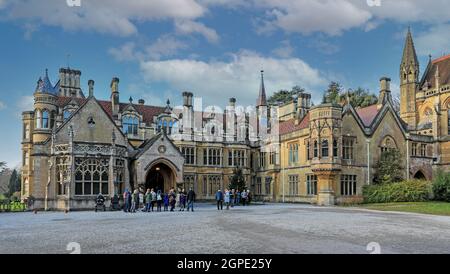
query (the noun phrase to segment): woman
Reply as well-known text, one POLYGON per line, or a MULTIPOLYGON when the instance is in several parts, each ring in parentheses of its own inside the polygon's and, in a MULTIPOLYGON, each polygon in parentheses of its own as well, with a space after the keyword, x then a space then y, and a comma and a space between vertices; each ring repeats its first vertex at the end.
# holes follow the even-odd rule
POLYGON ((158 190, 157 193, 157 212, 161 212, 162 197, 161 190, 158 190))
POLYGON ((135 213, 136 211, 136 209, 139 205, 139 194, 137 189, 135 189, 132 195, 131 209, 130 212, 135 213))
POLYGON ((139 203, 138 208, 139 210, 143 210, 144 204, 144 195, 140 190, 138 195, 139 197, 139 203))
POLYGON ((180 210, 178 211, 184 211, 186 206, 186 196, 184 188, 179 195, 180 195, 180 210))
POLYGON ((171 208, 170 211, 173 212, 175 208, 176 200, 176 196, 175 191, 173 188, 170 192, 169 200, 171 208))
POLYGON ((146 207, 145 210, 146 212, 150 212, 151 200, 151 194, 150 189, 147 189, 145 196, 146 207))
POLYGON ((225 191, 225 195, 224 199, 226 206, 226 210, 229 210, 230 202, 231 194, 229 190, 227 188, 225 191))
POLYGON ((180 203, 181 192, 179 188, 177 189, 176 198, 176 202, 175 207, 179 207, 181 206, 180 203))
POLYGON ((169 195, 166 193, 164 193, 163 201, 164 205, 164 211, 168 211, 169 203, 169 195))

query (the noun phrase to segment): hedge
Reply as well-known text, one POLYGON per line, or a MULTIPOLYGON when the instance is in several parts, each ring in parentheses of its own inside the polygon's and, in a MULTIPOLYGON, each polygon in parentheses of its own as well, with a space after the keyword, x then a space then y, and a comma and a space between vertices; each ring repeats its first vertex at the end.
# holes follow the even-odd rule
POLYGON ((364 203, 379 203, 402 202, 418 202, 427 201, 431 199, 433 195, 432 192, 432 183, 425 181, 414 180, 410 181, 405 181, 394 183, 375 185, 364 186, 363 191, 364 203))

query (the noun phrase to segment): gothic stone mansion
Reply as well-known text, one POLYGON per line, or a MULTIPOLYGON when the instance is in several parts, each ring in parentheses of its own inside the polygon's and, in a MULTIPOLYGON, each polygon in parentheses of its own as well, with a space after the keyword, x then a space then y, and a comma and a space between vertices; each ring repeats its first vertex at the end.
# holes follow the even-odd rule
POLYGON ((23 112, 23 133, 22 198, 34 197, 36 208, 49 209, 73 209, 92 208, 96 194, 101 193, 109 197, 122 192, 126 188, 158 188, 166 191, 173 187, 194 188, 199 199, 213 199, 216 191, 227 187, 236 167, 241 167, 248 187, 256 199, 270 201, 307 202, 323 205, 328 205, 361 199, 363 185, 372 183, 375 172, 374 167, 383 150, 397 148, 403 156, 404 177, 432 179, 433 171, 440 168, 450 172, 450 55, 429 62, 421 78, 412 36, 408 31, 400 67, 401 95, 399 115, 394 109, 390 89, 390 78, 381 78, 378 104, 367 107, 354 109, 349 103, 343 105, 325 104, 311 107, 310 94, 302 93, 295 100, 280 106, 267 105, 264 81, 262 76, 256 106, 246 109, 236 106, 236 100, 232 97, 224 111, 212 108, 194 112, 195 97, 189 92, 183 92, 183 106, 174 108, 168 103, 163 107, 146 105, 144 100, 124 102, 120 100, 119 79, 114 77, 111 82, 111 95, 109 101, 98 100, 94 95, 94 81, 88 80, 89 92, 87 98, 80 87, 81 71, 60 68, 58 84, 52 85, 47 74, 38 81, 34 96, 34 110, 23 112))

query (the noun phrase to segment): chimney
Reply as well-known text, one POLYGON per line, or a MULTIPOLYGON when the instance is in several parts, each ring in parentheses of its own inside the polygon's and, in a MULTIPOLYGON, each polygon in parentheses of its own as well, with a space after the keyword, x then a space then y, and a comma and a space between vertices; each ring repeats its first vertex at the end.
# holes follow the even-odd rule
POLYGON ((185 92, 182 93, 183 99, 183 106, 190 107, 192 107, 193 102, 192 101, 193 94, 190 92, 185 91, 185 92))
POLYGON ((236 99, 234 98, 230 98, 229 101, 229 106, 233 108, 235 108, 236 103, 236 99))
POLYGON ((118 89, 119 82, 119 78, 115 77, 114 77, 111 82, 111 86, 110 84, 111 90, 111 95, 112 113, 114 118, 117 118, 119 113, 119 87, 118 89))
POLYGON ((392 100, 390 86, 391 79, 387 77, 382 77, 380 80, 380 92, 378 102, 378 108, 382 108, 381 107, 386 101, 387 100, 392 100))
POLYGON ((139 99, 138 102, 139 105, 144 105, 145 104, 145 100, 143 99, 139 99))
POLYGON ((94 80, 90 80, 88 81, 89 91, 89 97, 93 97, 94 95, 94 84, 95 84, 94 80))

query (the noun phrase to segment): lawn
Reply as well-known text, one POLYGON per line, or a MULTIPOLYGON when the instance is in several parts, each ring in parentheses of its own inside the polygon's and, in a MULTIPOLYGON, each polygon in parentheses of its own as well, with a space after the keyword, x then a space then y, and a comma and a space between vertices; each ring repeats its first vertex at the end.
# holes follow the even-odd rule
POLYGON ((427 214, 437 215, 450 216, 450 203, 446 202, 403 202, 401 203, 388 203, 372 204, 368 204, 360 205, 360 207, 373 210, 388 211, 392 211, 409 212, 427 214))

